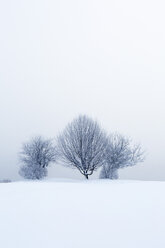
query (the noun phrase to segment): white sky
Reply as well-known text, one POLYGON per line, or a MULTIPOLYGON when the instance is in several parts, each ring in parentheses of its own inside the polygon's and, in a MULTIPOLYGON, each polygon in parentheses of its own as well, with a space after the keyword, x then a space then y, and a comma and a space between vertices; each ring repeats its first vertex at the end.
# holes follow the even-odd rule
MULTIPOLYGON (((58 1, 50 0, 14 0, 0 0, 0 112, 1 122, 0 135, 1 139, 0 146, 0 178, 18 178, 18 153, 22 143, 34 135, 39 134, 50 137, 55 137, 65 126, 74 117, 80 113, 87 114, 99 120, 101 124, 108 132, 117 131, 132 137, 134 141, 140 142, 147 151, 147 158, 144 164, 131 168, 121 171, 121 179, 165 180, 165 156, 164 152, 165 142, 165 100, 164 96, 165 92, 165 31, 164 27, 165 19, 164 11, 165 7, 164 1, 141 0, 137 1, 123 0, 86 0, 82 1, 74 0, 62 0, 58 1)), ((74 172, 55 166, 51 170, 51 176, 74 176, 74 172)))

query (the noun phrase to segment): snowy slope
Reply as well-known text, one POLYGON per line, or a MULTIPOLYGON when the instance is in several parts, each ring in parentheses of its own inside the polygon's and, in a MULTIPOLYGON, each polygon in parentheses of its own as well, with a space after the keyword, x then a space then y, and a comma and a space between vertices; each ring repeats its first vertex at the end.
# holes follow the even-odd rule
POLYGON ((0 247, 7 248, 92 248, 97 248, 165 248, 165 182, 117 181, 102 180, 94 181, 83 181, 51 180, 53 181, 31 182, 19 182, 4 184, 0 184, 0 247))

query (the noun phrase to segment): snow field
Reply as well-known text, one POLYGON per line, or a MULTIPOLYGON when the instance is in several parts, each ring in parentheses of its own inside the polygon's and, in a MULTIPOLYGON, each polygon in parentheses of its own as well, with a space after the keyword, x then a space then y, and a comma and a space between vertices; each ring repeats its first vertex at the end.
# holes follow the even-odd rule
POLYGON ((165 190, 165 182, 123 181, 97 180, 82 181, 62 180, 46 180, 38 182, 26 181, 22 182, 4 183, 0 183, 0 247, 7 248, 87 248, 91 247, 96 248, 165 248, 165 200, 164 196, 165 190))

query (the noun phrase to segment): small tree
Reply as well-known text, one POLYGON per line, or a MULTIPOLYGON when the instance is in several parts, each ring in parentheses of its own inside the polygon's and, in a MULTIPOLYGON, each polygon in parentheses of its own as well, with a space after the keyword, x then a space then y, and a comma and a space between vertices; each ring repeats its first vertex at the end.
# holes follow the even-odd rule
POLYGON ((143 161, 144 161, 144 153, 139 145, 132 146, 130 139, 127 138, 119 134, 111 134, 109 138, 108 144, 106 152, 106 162, 103 166, 100 174, 100 178, 118 179, 118 169, 123 168, 128 166, 132 166, 143 161))
POLYGON ((23 145, 20 158, 22 165, 19 172, 20 175, 27 179, 40 179, 46 176, 47 176, 47 166, 48 166, 50 162, 55 162, 56 158, 56 154, 55 149, 51 140, 47 139, 46 140, 44 139, 40 136, 33 138, 30 142, 23 144, 23 145))
POLYGON ((80 172, 82 174, 88 179, 88 176, 93 174, 93 173, 98 167, 103 165, 105 161, 105 154, 107 143, 107 138, 105 133, 101 129, 97 122, 86 116, 80 116, 71 122, 57 139, 58 143, 59 157, 63 163, 67 166, 71 166, 73 168, 77 168, 80 172))

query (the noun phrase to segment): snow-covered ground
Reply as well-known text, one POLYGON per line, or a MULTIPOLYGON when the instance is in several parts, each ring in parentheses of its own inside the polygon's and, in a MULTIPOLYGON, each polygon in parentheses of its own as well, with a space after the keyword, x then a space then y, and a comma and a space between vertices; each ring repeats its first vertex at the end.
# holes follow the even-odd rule
POLYGON ((55 180, 51 180, 39 182, 28 182, 1 183, 0 186, 0 247, 5 248, 103 248, 165 248, 165 182, 122 181, 96 180, 87 181, 55 180))

